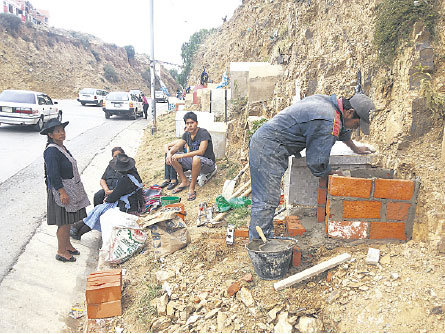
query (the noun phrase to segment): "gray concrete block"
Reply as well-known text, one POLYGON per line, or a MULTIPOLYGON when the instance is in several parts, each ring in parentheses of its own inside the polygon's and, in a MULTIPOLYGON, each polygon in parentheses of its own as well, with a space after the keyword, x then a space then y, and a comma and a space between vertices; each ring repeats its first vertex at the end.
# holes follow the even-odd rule
MULTIPOLYGON (((288 206, 303 205, 317 207, 317 190, 319 182, 319 179, 313 175, 307 166, 305 157, 297 158, 293 156, 289 158, 289 166, 285 176, 285 194, 288 206)), ((372 157, 368 155, 334 155, 330 157, 330 163, 333 169, 352 170, 371 167, 372 161, 372 157)))
POLYGON ((362 178, 373 178, 390 179, 394 178, 394 170, 390 169, 376 168, 370 167, 372 168, 363 168, 351 170, 351 177, 362 178))

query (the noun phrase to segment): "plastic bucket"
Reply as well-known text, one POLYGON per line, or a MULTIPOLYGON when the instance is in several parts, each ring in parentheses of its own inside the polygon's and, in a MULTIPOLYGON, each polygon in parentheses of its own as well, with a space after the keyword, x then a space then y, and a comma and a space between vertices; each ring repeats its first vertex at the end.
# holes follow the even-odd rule
POLYGON ((296 241, 288 240, 270 239, 265 245, 262 240, 254 239, 246 247, 256 273, 262 280, 274 280, 282 278, 288 271, 292 257, 292 248, 296 245, 296 241))

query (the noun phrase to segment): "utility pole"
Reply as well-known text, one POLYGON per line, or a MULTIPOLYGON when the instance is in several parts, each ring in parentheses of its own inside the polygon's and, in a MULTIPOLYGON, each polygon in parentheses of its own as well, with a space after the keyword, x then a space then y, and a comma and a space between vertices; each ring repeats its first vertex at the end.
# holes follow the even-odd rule
POLYGON ((154 11, 153 4, 154 0, 149 0, 149 8, 150 30, 150 72, 151 80, 150 78, 151 84, 151 100, 152 122, 152 134, 156 133, 157 128, 156 121, 156 112, 155 89, 155 68, 154 45, 154 11))

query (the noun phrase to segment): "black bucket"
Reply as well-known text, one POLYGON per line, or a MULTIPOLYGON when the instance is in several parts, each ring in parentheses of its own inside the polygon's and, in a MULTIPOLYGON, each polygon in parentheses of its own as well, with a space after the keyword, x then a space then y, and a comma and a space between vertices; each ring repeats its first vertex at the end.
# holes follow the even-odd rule
POLYGON ((288 271, 292 257, 292 248, 296 245, 295 241, 289 240, 270 239, 265 245, 262 240, 254 239, 246 247, 256 273, 262 280, 274 280, 282 278, 288 271))

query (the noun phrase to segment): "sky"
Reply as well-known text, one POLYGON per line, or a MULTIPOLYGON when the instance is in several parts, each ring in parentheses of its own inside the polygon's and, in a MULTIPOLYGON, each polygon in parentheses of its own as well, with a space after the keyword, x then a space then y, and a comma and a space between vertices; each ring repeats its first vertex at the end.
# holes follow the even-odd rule
MULTIPOLYGON (((149 12, 149 0, 29 0, 35 8, 49 10, 50 15, 49 22, 50 26, 92 34, 105 42, 117 44, 118 46, 133 45, 137 53, 150 53, 149 12)), ((155 59, 176 64, 182 64, 180 53, 182 44, 188 40, 192 34, 203 28, 207 29, 220 26, 223 18, 227 15, 227 20, 231 17, 235 9, 241 4, 241 0, 154 0, 154 21, 155 59)))

